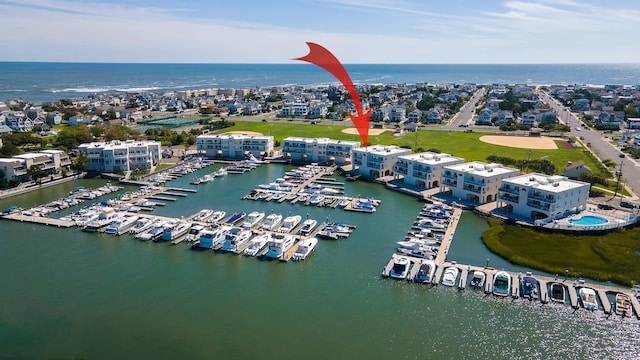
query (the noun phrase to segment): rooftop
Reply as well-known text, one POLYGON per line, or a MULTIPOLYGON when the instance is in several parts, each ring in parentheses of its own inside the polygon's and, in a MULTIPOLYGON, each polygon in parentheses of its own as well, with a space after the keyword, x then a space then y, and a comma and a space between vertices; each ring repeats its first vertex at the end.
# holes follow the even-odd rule
POLYGON ((589 183, 569 179, 565 176, 551 175, 547 175, 535 173, 528 174, 507 179, 502 181, 508 183, 527 187, 531 187, 549 192, 557 193, 572 189, 580 188, 586 186, 590 186, 589 183))

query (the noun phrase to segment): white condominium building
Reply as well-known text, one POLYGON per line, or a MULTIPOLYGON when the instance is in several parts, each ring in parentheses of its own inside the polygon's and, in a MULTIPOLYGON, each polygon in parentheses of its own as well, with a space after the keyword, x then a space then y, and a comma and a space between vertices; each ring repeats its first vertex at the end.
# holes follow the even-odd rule
POLYGON ((325 138, 308 138, 288 137, 283 140, 283 154, 294 162, 310 162, 327 163, 331 162, 339 165, 343 165, 351 161, 352 151, 360 147, 360 143, 355 141, 336 140, 325 138))
POLYGON ((589 183, 579 181, 556 175, 552 176, 534 173, 502 180, 498 197, 497 208, 502 208, 516 215, 532 219, 551 218, 560 218, 571 212, 586 210, 590 187, 589 183))
POLYGON ((111 142, 95 142, 82 144, 77 148, 88 157, 89 165, 86 169, 101 172, 118 173, 138 169, 151 169, 159 163, 161 151, 161 146, 160 142, 154 141, 135 141, 133 140, 121 141, 116 140, 111 142))
POLYGON ((452 196, 478 204, 482 204, 494 201, 497 199, 498 190, 502 180, 519 175, 520 170, 512 168, 507 168, 499 164, 494 163, 488 164, 480 162, 470 162, 449 166, 445 166, 441 180, 440 191, 445 192, 450 191, 452 196))
POLYGON ((68 154, 60 150, 45 150, 38 153, 29 153, 17 155, 11 158, 0 158, 0 168, 4 173, 4 178, 7 182, 12 179, 16 179, 20 181, 25 181, 29 178, 27 171, 30 167, 36 165, 46 174, 54 174, 58 173, 59 169, 64 168, 68 169, 71 164, 68 154))
POLYGON ((404 177, 403 182, 409 185, 427 189, 439 187, 444 168, 446 166, 464 163, 464 158, 453 157, 451 154, 428 152, 399 156, 396 164, 394 168, 394 176, 402 175, 404 177))
POLYGON ((274 140, 273 136, 253 136, 247 135, 234 134, 230 135, 201 135, 196 138, 197 152, 202 154, 207 158, 216 158, 235 159, 242 160, 249 153, 258 158, 264 155, 269 155, 273 153, 274 147, 274 140))
POLYGON ((394 174, 394 167, 400 156, 412 154, 412 149, 403 148, 393 145, 389 146, 379 145, 374 145, 364 148, 354 149, 352 153, 352 164, 359 174, 363 176, 375 178, 386 176, 390 176, 394 174))

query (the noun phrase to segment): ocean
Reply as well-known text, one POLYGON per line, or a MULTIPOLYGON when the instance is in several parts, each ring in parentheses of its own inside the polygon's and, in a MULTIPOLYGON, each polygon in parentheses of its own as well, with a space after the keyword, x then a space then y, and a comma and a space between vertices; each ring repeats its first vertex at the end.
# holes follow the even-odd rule
MULTIPOLYGON (((132 91, 151 91, 161 93, 180 90, 218 88, 247 88, 286 85, 308 85, 337 82, 331 75, 315 65, 293 62, 289 64, 138 64, 82 63, 14 62, 0 62, 0 101, 19 98, 37 102, 54 101, 65 98, 83 97, 88 95, 132 91)), ((490 84, 495 83, 550 84, 587 84, 600 85, 613 84, 640 85, 640 64, 573 64, 469 65, 427 64, 402 65, 396 64, 346 64, 346 68, 355 84, 424 83, 436 84, 448 82, 460 84, 465 83, 490 84)))

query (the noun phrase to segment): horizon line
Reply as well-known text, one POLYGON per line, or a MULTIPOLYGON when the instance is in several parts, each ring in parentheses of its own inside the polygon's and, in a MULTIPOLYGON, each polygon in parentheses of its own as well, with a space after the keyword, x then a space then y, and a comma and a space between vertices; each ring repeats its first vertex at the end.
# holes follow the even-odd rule
MULTIPOLYGON (((26 60, 0 60, 0 63, 20 63, 49 64, 79 64, 132 65, 285 65, 308 66, 313 65, 297 62, 213 62, 209 63, 203 62, 128 62, 84 61, 48 61, 26 60)), ((481 65, 640 65, 640 62, 565 62, 531 63, 488 63, 397 63, 348 63, 344 63, 344 65, 437 65, 472 65, 476 66, 481 65)))

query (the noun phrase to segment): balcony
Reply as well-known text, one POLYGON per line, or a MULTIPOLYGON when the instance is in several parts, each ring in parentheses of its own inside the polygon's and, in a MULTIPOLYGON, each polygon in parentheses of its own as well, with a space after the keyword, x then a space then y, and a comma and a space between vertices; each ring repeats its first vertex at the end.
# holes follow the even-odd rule
POLYGON ((453 173, 451 173, 447 174, 446 172, 442 174, 442 179, 446 179, 457 180, 457 176, 453 173))
POLYGON ((457 187, 457 180, 443 177, 442 180, 442 184, 445 185, 450 186, 457 187))
POLYGON ((527 202, 527 206, 539 209, 548 211, 550 208, 550 204, 543 204, 538 201, 534 200, 528 200, 527 202))
POLYGON ((463 186, 463 190, 464 190, 479 194, 482 192, 482 188, 474 185, 465 183, 463 186))
POLYGON ((485 183, 484 179, 480 179, 468 177, 464 177, 464 182, 470 184, 478 185, 480 186, 484 186, 485 184, 485 183))
POLYGON ((394 172, 399 174, 406 175, 408 171, 406 167, 400 167, 396 166, 395 168, 394 166, 394 172))
POLYGON ((551 204, 551 203, 555 203, 556 201, 555 197, 552 195, 548 195, 536 193, 529 193, 528 196, 529 199, 537 200, 543 202, 551 204))
POLYGON ((510 202, 517 203, 519 202, 519 196, 510 195, 512 194, 506 192, 500 191, 500 192, 498 196, 499 199, 502 200, 510 202))
POLYGON ((519 195, 520 192, 518 188, 513 188, 509 187, 509 188, 502 186, 504 187, 499 188, 499 191, 503 193, 506 193, 514 195, 519 195))

